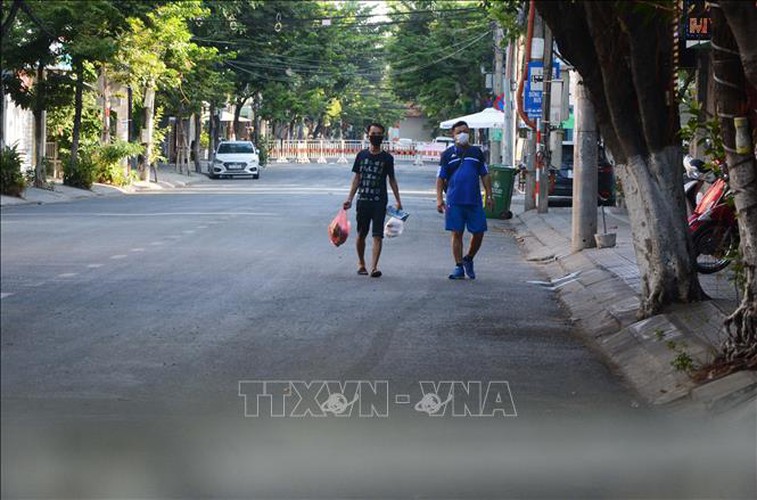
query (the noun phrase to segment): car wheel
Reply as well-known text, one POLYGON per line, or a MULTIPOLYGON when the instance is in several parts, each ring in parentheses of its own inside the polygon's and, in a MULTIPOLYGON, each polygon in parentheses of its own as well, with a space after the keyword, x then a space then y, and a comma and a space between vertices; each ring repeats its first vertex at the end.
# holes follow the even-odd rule
POLYGON ((255 180, 259 179, 259 174, 255 174, 251 177, 255 180))

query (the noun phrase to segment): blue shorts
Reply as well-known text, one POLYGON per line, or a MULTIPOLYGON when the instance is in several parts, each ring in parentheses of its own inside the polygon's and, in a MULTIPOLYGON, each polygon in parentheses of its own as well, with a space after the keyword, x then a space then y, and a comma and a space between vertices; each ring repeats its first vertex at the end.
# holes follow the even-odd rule
POLYGON ((487 224, 484 210, 481 205, 448 205, 445 214, 445 229, 449 231, 463 232, 466 226, 469 233, 482 233, 487 231, 487 224))

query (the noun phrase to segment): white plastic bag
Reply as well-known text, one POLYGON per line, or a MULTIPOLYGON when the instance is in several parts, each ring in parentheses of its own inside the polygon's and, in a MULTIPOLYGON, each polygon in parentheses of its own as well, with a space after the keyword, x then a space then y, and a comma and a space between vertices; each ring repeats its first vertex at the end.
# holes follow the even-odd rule
POLYGON ((384 236, 387 238, 393 238, 398 236, 403 233, 404 227, 404 223, 401 219, 394 217, 390 217, 385 225, 384 230, 384 236))

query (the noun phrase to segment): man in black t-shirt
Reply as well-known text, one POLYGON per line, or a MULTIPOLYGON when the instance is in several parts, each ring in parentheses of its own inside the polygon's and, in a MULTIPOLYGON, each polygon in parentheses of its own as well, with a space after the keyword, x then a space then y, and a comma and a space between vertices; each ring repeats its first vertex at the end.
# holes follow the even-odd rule
POLYGON ((364 259, 366 237, 371 226, 373 238, 371 277, 379 277, 383 274, 378 269, 378 263, 382 249, 383 229, 384 221, 388 199, 387 188, 387 178, 395 196, 397 210, 402 209, 397 181, 395 177, 393 156, 387 152, 381 150, 385 130, 383 126, 377 123, 373 123, 366 128, 370 144, 368 149, 360 151, 357 155, 352 169, 354 176, 348 197, 343 206, 346 211, 352 206, 352 200, 357 192, 358 197, 357 204, 357 224, 358 234, 356 242, 356 246, 358 257, 358 274, 363 275, 369 274, 364 259))

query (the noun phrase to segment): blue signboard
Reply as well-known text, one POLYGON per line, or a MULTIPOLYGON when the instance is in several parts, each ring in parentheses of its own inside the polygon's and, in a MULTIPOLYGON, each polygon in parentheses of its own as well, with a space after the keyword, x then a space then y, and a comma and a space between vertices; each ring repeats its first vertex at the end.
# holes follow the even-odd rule
MULTIPOLYGON (((524 109, 529 118, 534 119, 542 117, 542 106, 543 84, 544 79, 543 70, 543 61, 531 61, 528 65, 528 77, 525 88, 524 95, 524 109)), ((560 76, 560 66, 558 62, 553 62, 553 74, 552 79, 558 79, 560 76)))

